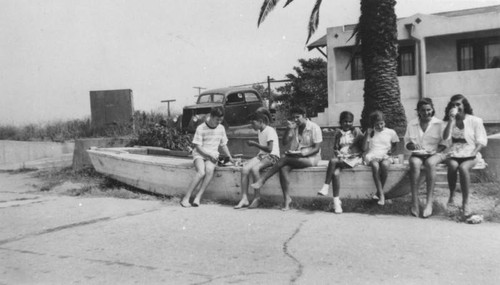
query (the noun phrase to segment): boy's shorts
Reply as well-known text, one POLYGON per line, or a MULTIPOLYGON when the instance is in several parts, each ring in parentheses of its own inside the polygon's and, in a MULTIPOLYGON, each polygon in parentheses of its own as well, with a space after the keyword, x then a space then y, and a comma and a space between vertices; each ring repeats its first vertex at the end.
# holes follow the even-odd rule
POLYGON ((276 164, 279 160, 280 158, 277 156, 272 154, 266 153, 262 153, 257 155, 257 159, 261 160, 260 161, 264 159, 269 159, 267 160, 271 161, 272 165, 276 164))

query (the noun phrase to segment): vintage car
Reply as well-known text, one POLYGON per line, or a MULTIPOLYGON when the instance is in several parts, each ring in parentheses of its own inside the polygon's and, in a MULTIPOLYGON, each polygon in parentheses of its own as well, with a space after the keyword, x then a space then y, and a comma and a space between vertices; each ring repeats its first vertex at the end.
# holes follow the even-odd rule
MULTIPOLYGON (((236 126, 240 126, 248 124, 247 119, 248 115, 256 111, 260 108, 262 110, 266 105, 258 91, 250 87, 229 87, 204 91, 198 97, 196 105, 184 106, 182 116, 178 118, 179 127, 190 132, 194 132, 197 126, 204 121, 206 117, 210 112, 211 108, 218 106, 223 107, 225 115, 223 124, 226 128, 236 126)), ((270 112, 266 109, 264 112, 271 120, 270 112)))

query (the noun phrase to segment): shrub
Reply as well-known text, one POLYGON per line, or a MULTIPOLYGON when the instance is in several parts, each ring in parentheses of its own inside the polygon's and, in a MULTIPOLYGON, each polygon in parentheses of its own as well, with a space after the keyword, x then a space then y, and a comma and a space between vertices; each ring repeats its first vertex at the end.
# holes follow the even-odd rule
POLYGON ((168 126, 168 122, 167 124, 155 124, 143 129, 138 130, 137 134, 137 138, 132 140, 129 145, 153 146, 157 147, 161 147, 172 150, 176 150, 189 151, 191 148, 191 142, 192 140, 191 135, 174 127, 168 126))

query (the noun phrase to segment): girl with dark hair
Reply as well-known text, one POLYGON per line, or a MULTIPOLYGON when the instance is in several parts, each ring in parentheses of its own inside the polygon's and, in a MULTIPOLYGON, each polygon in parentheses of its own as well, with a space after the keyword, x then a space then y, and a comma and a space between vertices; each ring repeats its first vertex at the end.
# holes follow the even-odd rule
POLYGON ((468 202, 469 198, 470 176, 470 170, 478 163, 483 161, 480 150, 487 145, 487 135, 481 118, 473 116, 472 109, 467 99, 461 94, 456 94, 451 97, 446 109, 446 113, 444 119, 447 123, 444 132, 443 137, 452 143, 451 144, 446 162, 448 167, 448 171, 447 175, 450 192, 450 196, 447 204, 451 206, 454 202, 454 196, 457 180, 457 172, 460 173, 460 183, 463 199, 462 204, 464 217, 471 214, 468 202))
POLYGON ((427 192, 427 200, 423 215, 424 219, 428 217, 432 214, 433 195, 436 177, 436 165, 444 161, 447 156, 442 152, 446 149, 446 145, 442 135, 444 126, 442 121, 434 117, 435 111, 433 103, 430 98, 423 98, 417 102, 417 110, 418 118, 409 122, 404 138, 406 150, 407 149, 413 152, 409 159, 412 200, 412 205, 409 212, 415 217, 419 217, 419 204, 418 195, 420 171, 422 165, 425 165, 426 182, 427 192))
POLYGON ((379 111, 374 111, 369 115, 370 128, 368 128, 364 137, 363 149, 366 153, 364 158, 366 164, 371 166, 372 174, 376 188, 376 194, 372 198, 378 200, 379 205, 385 205, 385 197, 383 188, 387 179, 389 166, 392 162, 390 155, 396 148, 397 142, 399 142, 399 138, 397 134, 393 129, 387 128, 385 126, 384 114, 379 111))
POLYGON ((363 134, 359 128, 353 126, 354 116, 350 111, 343 111, 340 115, 340 120, 339 120, 341 128, 336 130, 334 134, 334 156, 329 162, 323 187, 318 191, 318 195, 324 196, 328 195, 329 188, 329 184, 332 183, 333 192, 334 212, 337 213, 342 213, 341 202, 339 197, 340 183, 339 175, 341 169, 354 167, 362 162, 361 156, 362 152, 362 148, 361 144, 363 140, 363 134))

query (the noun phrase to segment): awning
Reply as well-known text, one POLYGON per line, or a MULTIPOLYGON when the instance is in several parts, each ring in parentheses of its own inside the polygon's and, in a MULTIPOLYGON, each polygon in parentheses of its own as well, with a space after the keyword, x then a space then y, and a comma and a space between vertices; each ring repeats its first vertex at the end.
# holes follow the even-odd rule
POLYGON ((324 36, 315 41, 311 44, 307 46, 309 51, 310 51, 315 48, 327 47, 327 35, 324 35, 324 36))

